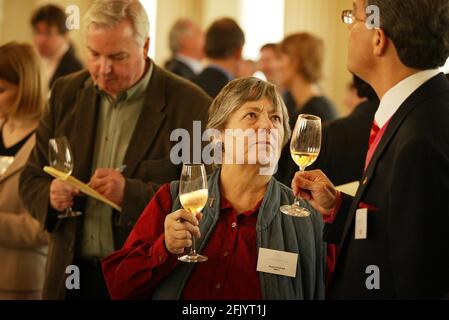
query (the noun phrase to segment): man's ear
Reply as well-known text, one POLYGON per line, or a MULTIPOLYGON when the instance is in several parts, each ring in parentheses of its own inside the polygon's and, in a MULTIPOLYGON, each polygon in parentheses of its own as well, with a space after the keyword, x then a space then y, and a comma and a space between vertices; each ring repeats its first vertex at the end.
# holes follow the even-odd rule
POLYGON ((373 37, 372 41, 373 49, 373 54, 376 56, 382 56, 386 53, 387 47, 388 49, 389 40, 387 36, 383 30, 379 28, 375 29, 373 29, 373 37))
POLYGON ((144 48, 144 59, 146 59, 147 58, 149 53, 150 39, 148 36, 145 41, 144 48))

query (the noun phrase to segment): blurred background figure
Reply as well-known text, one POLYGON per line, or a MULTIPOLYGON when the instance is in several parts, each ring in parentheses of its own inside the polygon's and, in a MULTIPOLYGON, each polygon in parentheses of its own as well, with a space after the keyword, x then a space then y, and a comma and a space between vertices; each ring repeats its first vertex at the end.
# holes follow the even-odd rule
POLYGON ((14 43, 10 43, 0 47, 0 126, 1 130, 0 145, 0 292, 0 299, 34 299, 40 299, 44 283, 48 239, 38 221, 27 212, 19 196, 19 177, 35 144, 35 137, 34 132, 38 124, 45 102, 47 84, 44 79, 39 58, 31 46, 14 43))
POLYGON ((280 84, 279 78, 279 74, 276 69, 278 57, 277 48, 277 44, 273 43, 268 43, 263 45, 260 50, 259 69, 264 75, 267 81, 277 86, 281 93, 283 90, 280 84))
POLYGON ((310 114, 320 117, 324 122, 334 120, 337 116, 336 109, 333 103, 326 97, 323 94, 319 84, 323 77, 324 47, 323 41, 314 35, 307 33, 297 33, 289 36, 284 39, 279 46, 280 54, 279 68, 281 85, 290 92, 293 98, 294 106, 286 105, 289 109, 291 122, 293 126, 299 114, 310 114))
POLYGON ((208 65, 193 81, 214 99, 224 86, 236 77, 238 73, 239 65, 242 59, 242 53, 245 42, 245 36, 243 31, 237 23, 233 19, 227 18, 223 18, 213 22, 206 32, 205 53, 208 61, 208 65))
POLYGON ((31 25, 33 29, 33 37, 34 43, 42 59, 45 72, 49 85, 50 89, 57 78, 80 70, 83 68, 82 64, 75 55, 75 50, 70 41, 68 34, 69 31, 66 26, 66 21, 67 17, 64 11, 59 7, 52 5, 46 5, 36 10, 31 19, 31 25))
POLYGON ((379 100, 375 92, 369 84, 354 75, 353 82, 356 93, 361 102, 357 105, 349 116, 328 123, 323 126, 322 147, 318 159, 311 168, 320 169, 327 175, 335 185, 340 185, 356 181, 360 181, 362 177, 368 146, 371 128, 375 114, 379 106, 379 100))
POLYGON ((202 61, 204 57, 204 33, 198 25, 189 19, 179 19, 172 27, 169 34, 169 40, 170 50, 172 54, 172 58, 166 62, 165 67, 168 70, 184 78, 191 79, 201 72, 203 68, 202 61))
MULTIPOLYGON (((296 33, 285 38, 279 46, 280 54, 279 68, 281 85, 288 90, 284 95, 284 101, 288 108, 290 119, 290 124, 293 130, 299 114, 308 114, 320 117, 324 123, 336 119, 337 115, 335 106, 328 98, 324 96, 318 82, 323 78, 324 45, 322 40, 311 34, 307 33, 296 33)), ((283 150, 279 163, 276 178, 280 181, 289 186, 298 168, 291 158, 289 144, 283 150)))
POLYGON ((247 59, 249 60, 241 60, 238 67, 237 76, 239 78, 251 77, 255 75, 258 70, 258 65, 256 64, 258 63, 253 60, 247 59))
MULTIPOLYGON (((363 96, 360 96, 360 92, 357 87, 355 83, 355 79, 353 79, 346 87, 345 95, 344 100, 344 105, 351 113, 358 106, 363 102, 367 100, 367 98, 363 96)), ((361 79, 357 77, 359 81, 361 79)), ((356 76, 353 77, 356 78, 356 76)))

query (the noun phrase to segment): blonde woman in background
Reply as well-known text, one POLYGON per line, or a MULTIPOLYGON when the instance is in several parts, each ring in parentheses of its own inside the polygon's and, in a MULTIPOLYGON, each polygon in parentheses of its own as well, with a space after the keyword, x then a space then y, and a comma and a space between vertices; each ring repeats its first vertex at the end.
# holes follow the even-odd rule
MULTIPOLYGON (((321 118, 323 122, 334 120, 338 117, 334 104, 323 94, 319 84, 323 77, 324 53, 324 44, 321 39, 309 33, 302 32, 293 34, 288 36, 279 44, 278 49, 279 59, 277 67, 281 86, 289 91, 284 96, 284 100, 288 109, 290 120, 290 125, 293 130, 299 114, 309 114, 317 116, 321 118)), ((279 168, 275 178, 287 185, 290 185, 297 170, 297 166, 293 161, 290 154, 289 142, 282 153, 279 163, 279 168)))
POLYGON ((0 47, 0 127, 1 131, 0 144, 0 299, 15 300, 40 299, 43 286, 47 252, 47 237, 39 223, 26 210, 19 196, 19 178, 23 168, 35 144, 35 132, 45 103, 46 91, 46 85, 42 77, 43 73, 37 56, 31 46, 23 44, 10 43, 0 47))

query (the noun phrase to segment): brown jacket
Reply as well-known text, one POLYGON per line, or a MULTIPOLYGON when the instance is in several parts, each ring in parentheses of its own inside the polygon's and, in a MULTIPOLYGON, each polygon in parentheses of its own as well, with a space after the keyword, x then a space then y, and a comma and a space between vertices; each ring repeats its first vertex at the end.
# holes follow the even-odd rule
POLYGON ((27 292, 30 293, 30 297, 36 297, 43 288, 48 245, 48 236, 43 229, 37 220, 30 215, 25 208, 19 196, 19 177, 35 144, 35 136, 33 135, 24 145, 16 155, 14 161, 3 175, 0 176, 0 299, 3 297, 18 297, 25 298, 27 292))
MULTIPOLYGON (((72 264, 82 229, 83 217, 73 219, 57 220, 55 211, 49 206, 49 187, 52 179, 42 171, 42 167, 48 164, 47 154, 48 140, 53 137, 66 136, 71 144, 75 162, 73 176, 84 182, 88 182, 90 177, 95 140, 99 98, 92 79, 87 71, 82 71, 58 80, 54 86, 48 108, 42 119, 37 132, 37 144, 21 177, 20 193, 25 203, 35 217, 42 222, 51 234, 44 298, 49 299, 64 299, 65 292, 66 267, 72 264)), ((174 143, 170 142, 170 134, 174 129, 183 128, 192 133, 192 123, 196 120, 201 121, 204 130, 211 100, 205 93, 192 84, 163 70, 155 65, 148 89, 144 107, 135 128, 131 128, 133 135, 124 160, 126 167, 124 174, 126 181, 122 213, 115 212, 113 219, 115 248, 120 249, 143 210, 160 185, 179 178, 181 167, 170 162, 170 151, 174 143)), ((83 211, 85 207, 85 199, 76 197, 74 209, 83 211)))

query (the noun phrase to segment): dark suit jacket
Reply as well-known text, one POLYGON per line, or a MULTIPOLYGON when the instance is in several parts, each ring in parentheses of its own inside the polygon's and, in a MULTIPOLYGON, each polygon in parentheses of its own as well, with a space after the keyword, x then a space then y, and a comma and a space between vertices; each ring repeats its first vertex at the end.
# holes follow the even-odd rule
POLYGON ((370 133, 375 114, 379 105, 379 100, 370 100, 362 103, 347 117, 329 122, 323 125, 323 131, 321 151, 317 160, 308 170, 321 169, 332 182, 335 186, 355 181, 360 180, 362 176, 367 152, 370 133))
POLYGON ((78 59, 75 54, 75 49, 71 45, 69 49, 66 53, 62 58, 54 74, 49 83, 49 87, 52 88, 56 80, 59 78, 75 72, 79 71, 83 69, 83 65, 82 64, 78 59))
POLYGON ((227 84, 229 81, 228 76, 221 71, 215 68, 207 67, 198 75, 191 80, 200 87, 214 99, 219 93, 227 84))
POLYGON ((391 119, 387 129, 375 152, 354 199, 345 197, 334 223, 325 227, 325 237, 327 241, 340 244, 341 251, 337 260, 335 272, 329 290, 330 299, 440 299, 449 292, 449 241, 447 235, 447 230, 449 223, 449 204, 447 200, 449 192, 449 83, 442 73, 424 84, 407 99, 391 119), (360 202, 373 206, 368 213, 368 238, 364 240, 354 240, 354 222, 355 214, 360 202), (380 290, 367 290, 366 281, 371 273, 366 274, 368 266, 378 266, 380 273, 380 290))
MULTIPOLYGON (((43 172, 42 168, 48 164, 47 152, 49 138, 67 136, 71 145, 75 161, 73 176, 84 182, 89 182, 91 174, 98 112, 99 95, 88 72, 83 71, 58 80, 55 84, 49 104, 38 128, 36 146, 21 177, 20 191, 23 201, 30 211, 45 227, 51 234, 46 281, 44 289, 44 298, 55 299, 63 299, 65 294, 65 268, 72 263, 83 224, 83 218, 58 220, 55 211, 49 207, 49 189, 52 178, 43 172)), ((170 142, 170 135, 174 129, 183 128, 188 130, 192 138, 192 123, 197 120, 202 122, 202 128, 205 128, 208 110, 211 100, 206 94, 186 80, 181 79, 155 65, 148 89, 144 107, 135 128, 129 128, 134 131, 123 163, 127 166, 123 174, 126 180, 122 213, 114 212, 113 219, 114 240, 116 249, 121 248, 128 235, 145 207, 161 184, 179 179, 181 166, 172 164, 170 157, 170 151, 174 143, 170 142)), ((85 199, 76 197, 75 208, 82 211, 85 207, 85 199)))
POLYGON ((194 72, 188 65, 181 61, 176 59, 170 59, 165 65, 165 69, 179 76, 190 80, 191 79, 195 77, 196 75, 194 72))

